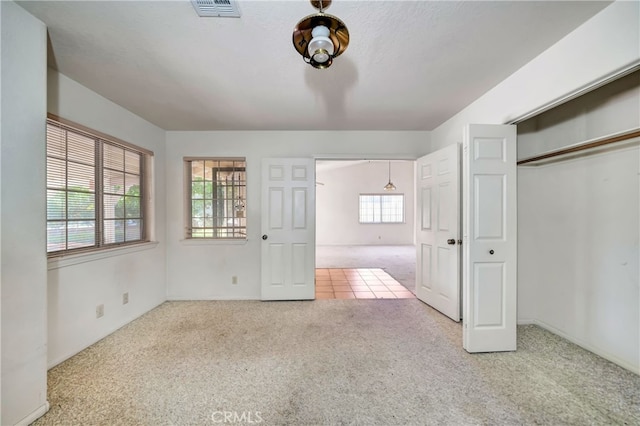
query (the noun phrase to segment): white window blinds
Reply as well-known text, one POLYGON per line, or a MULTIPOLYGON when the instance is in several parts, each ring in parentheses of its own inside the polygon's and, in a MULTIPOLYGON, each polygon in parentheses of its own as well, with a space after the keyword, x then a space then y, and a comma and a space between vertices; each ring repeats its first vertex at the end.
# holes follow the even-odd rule
POLYGON ((130 145, 124 145, 50 119, 47 123, 47 252, 51 255, 58 255, 66 252, 106 248, 116 245, 145 241, 144 163, 147 152, 138 151, 130 145))

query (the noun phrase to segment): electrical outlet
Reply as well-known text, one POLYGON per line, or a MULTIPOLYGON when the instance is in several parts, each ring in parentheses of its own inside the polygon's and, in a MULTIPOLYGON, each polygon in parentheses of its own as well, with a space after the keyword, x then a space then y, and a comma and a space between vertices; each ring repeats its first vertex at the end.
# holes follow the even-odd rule
POLYGON ((101 304, 96 307, 96 318, 100 318, 103 317, 104 313, 104 304, 101 304))
POLYGON ((122 296, 122 304, 124 305, 129 303, 129 296, 128 292, 124 292, 122 296))
POLYGON ((232 276, 232 283, 233 285, 237 285, 238 283, 238 277, 236 276, 232 276))

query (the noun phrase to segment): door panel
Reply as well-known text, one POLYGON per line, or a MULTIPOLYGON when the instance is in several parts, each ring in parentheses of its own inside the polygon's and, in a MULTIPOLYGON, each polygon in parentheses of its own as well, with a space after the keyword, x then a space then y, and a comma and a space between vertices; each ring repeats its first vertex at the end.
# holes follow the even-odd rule
POLYGON ((503 200, 505 193, 505 176, 501 174, 497 175, 492 175, 483 174, 474 176, 475 202, 473 209, 475 235, 475 239, 480 240, 502 240, 504 236, 504 229, 505 224, 504 211, 505 208, 503 200))
POLYGON ((284 196, 282 188, 269 188, 269 198, 268 202, 269 208, 269 212, 268 216, 269 220, 269 228, 273 230, 276 229, 282 229, 284 221, 284 196))
POLYGON ((296 243, 292 245, 292 284, 295 286, 306 285, 306 262, 307 256, 308 244, 302 244, 296 243))
MULTIPOLYGON (((439 247, 437 249, 437 263, 438 283, 446 283, 456 277, 451 277, 449 265, 451 256, 451 251, 449 248, 439 247)), ((452 286, 440 285, 438 288, 439 296, 446 301, 450 301, 452 297, 452 286)))
POLYGON ((457 242, 460 237, 460 155, 457 143, 417 160, 417 201, 419 222, 416 227, 417 266, 416 271, 416 296, 423 301, 456 321, 460 321, 460 250, 457 242), (448 240, 453 240, 453 245, 449 244, 448 240))
POLYGON ((463 295, 464 305, 463 347, 470 352, 509 351, 516 349, 516 269, 517 265, 516 214, 516 127, 497 125, 468 125, 464 131, 463 154, 463 295))
POLYGON ((269 284, 272 286, 284 286, 284 267, 285 269, 284 260, 284 248, 283 244, 273 243, 269 243, 269 249, 270 257, 269 259, 270 263, 269 267, 270 273, 270 277, 269 284))
POLYGON ((422 217, 421 226, 421 230, 430 230, 432 226, 431 223, 431 188, 421 188, 421 194, 422 194, 419 205, 421 210, 421 219, 422 217))
POLYGON ((315 293, 315 160, 309 159, 272 158, 263 160, 262 169, 262 263, 261 296, 262 300, 297 300, 314 299, 315 293))
POLYGON ((431 269, 432 249, 431 245, 422 243, 424 244, 420 244, 420 252, 418 266, 418 271, 425 271, 417 276, 421 277, 418 280, 422 293, 420 299, 426 302, 424 299, 430 297, 425 294, 433 292, 431 281, 431 275, 430 273, 431 269))
POLYGON ((439 184, 438 191, 438 231, 450 231, 450 223, 451 218, 449 210, 452 202, 451 197, 453 195, 451 189, 450 182, 444 182, 439 184))
POLYGON ((306 188, 295 188, 292 190, 293 198, 293 209, 292 213, 293 219, 293 229, 306 229, 307 225, 307 215, 308 211, 306 207, 307 205, 307 192, 306 188))
POLYGON ((504 264, 500 263, 476 263, 474 266, 474 280, 478 289, 475 293, 475 298, 474 302, 475 310, 475 324, 477 328, 488 327, 505 327, 504 308, 504 289, 505 285, 504 274, 504 264))

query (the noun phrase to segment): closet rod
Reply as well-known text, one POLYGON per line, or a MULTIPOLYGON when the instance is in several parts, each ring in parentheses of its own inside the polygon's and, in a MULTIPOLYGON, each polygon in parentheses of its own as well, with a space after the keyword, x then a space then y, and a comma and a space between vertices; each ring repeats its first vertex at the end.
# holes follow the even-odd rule
POLYGON ((533 157, 518 161, 516 165, 521 165, 554 157, 566 154, 578 152, 597 147, 607 145, 613 143, 640 137, 640 130, 636 130, 631 132, 601 139, 571 147, 562 149, 533 157))

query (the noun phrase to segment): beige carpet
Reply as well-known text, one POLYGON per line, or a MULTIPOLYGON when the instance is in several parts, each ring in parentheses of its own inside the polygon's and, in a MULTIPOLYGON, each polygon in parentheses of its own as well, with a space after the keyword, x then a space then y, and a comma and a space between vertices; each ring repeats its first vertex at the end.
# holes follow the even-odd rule
POLYGON ((256 302, 250 301, 168 302, 48 372, 50 412, 35 424, 96 425, 163 425, 252 424, 279 425, 411 425, 433 424, 548 425, 568 424, 579 425, 640 424, 640 377, 535 326, 519 327, 518 352, 472 355, 461 349, 461 327, 415 299, 379 300, 321 300, 310 302, 256 302))

